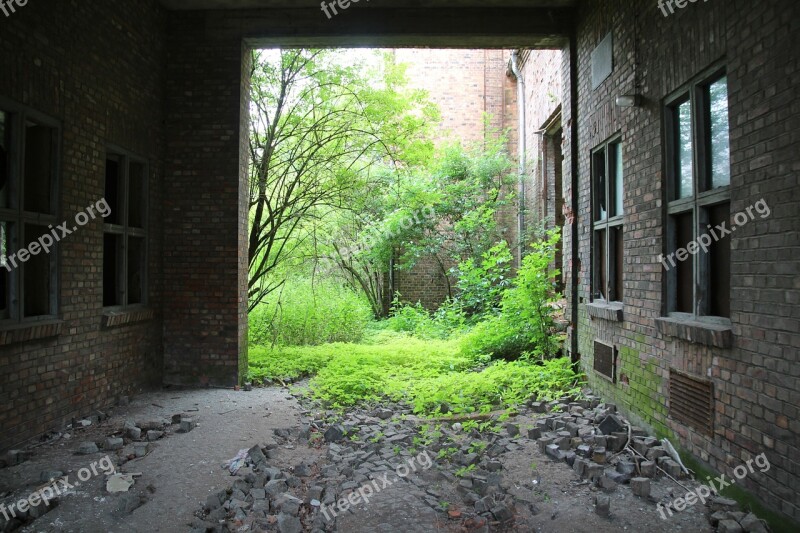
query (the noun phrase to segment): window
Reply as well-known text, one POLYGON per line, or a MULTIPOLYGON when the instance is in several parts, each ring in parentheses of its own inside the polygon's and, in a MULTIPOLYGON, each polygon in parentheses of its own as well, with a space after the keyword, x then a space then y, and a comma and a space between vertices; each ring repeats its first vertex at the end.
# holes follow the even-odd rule
POLYGON ((591 154, 592 194, 592 232, 593 236, 592 247, 592 299, 622 302, 623 298, 623 179, 622 146, 617 137, 603 144, 591 154))
POLYGON ((696 317, 705 316, 728 317, 730 313, 730 239, 718 236, 714 229, 721 224, 729 224, 730 212, 730 160, 727 85, 727 76, 718 69, 697 79, 667 100, 665 109, 667 198, 667 228, 666 253, 661 262, 666 270, 667 282, 666 308, 668 313, 683 313, 696 317))
POLYGON ((57 282, 57 255, 52 248, 46 252, 38 243, 40 237, 51 234, 56 225, 58 204, 57 199, 59 132, 58 123, 33 111, 10 103, 0 102, 0 319, 8 323, 47 319, 51 319, 58 313, 57 282))
POLYGON ((109 214, 104 220, 103 285, 103 307, 125 307, 147 304, 147 252, 146 205, 148 172, 146 163, 141 159, 129 155, 120 150, 106 156, 105 183, 105 198, 110 208, 109 214))

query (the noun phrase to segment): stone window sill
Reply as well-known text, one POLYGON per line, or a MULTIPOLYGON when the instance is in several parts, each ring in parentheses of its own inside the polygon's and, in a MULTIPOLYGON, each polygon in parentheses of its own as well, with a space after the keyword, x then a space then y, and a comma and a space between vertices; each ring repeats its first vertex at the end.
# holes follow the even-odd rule
POLYGON ((9 345, 13 344, 60 336, 63 325, 63 320, 52 319, 44 321, 15 324, 11 326, 0 329, 0 345, 9 345))
POLYGON ((596 301, 587 304, 587 310, 590 317, 602 319, 615 322, 623 322, 623 312, 624 304, 621 302, 614 302, 596 301))
POLYGON ((120 327, 140 322, 148 321, 154 319, 154 310, 146 308, 137 308, 126 310, 108 310, 104 311, 102 319, 102 326, 105 328, 111 328, 120 327))
POLYGON ((731 348, 733 341, 733 335, 730 320, 717 318, 715 322, 699 320, 695 318, 670 316, 655 318, 657 329, 662 335, 673 337, 697 344, 722 348, 731 348))

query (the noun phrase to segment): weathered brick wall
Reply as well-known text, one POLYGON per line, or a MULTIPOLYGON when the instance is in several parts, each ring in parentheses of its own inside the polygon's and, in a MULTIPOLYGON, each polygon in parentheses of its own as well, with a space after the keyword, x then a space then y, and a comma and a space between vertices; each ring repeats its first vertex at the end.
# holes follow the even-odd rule
POLYGON ((107 406, 121 396, 160 382, 162 359, 161 209, 163 165, 162 107, 166 14, 153 0, 133 0, 122 3, 42 1, 29 2, 10 17, 0 16, 0 95, 61 121, 61 190, 58 220, 73 220, 75 215, 104 196, 106 144, 112 143, 149 159, 149 303, 155 317, 147 321, 110 328, 101 327, 103 234, 102 219, 96 219, 64 239, 60 246, 60 304, 61 330, 58 336, 0 346, 0 452, 52 429, 61 429, 70 419, 107 406))
POLYGON ((637 421, 651 427, 728 477, 734 468, 763 451, 772 465, 766 473, 755 472, 739 483, 769 506, 799 521, 800 466, 799 462, 800 350, 800 286, 797 281, 800 262, 798 166, 796 152, 800 114, 795 98, 799 70, 795 30, 800 11, 794 2, 693 2, 666 18, 651 0, 584 1, 578 26, 579 82, 579 204, 566 206, 579 217, 579 257, 579 276, 579 349, 592 386, 615 401, 637 421), (663 315, 662 268, 657 258, 663 249, 664 221, 662 138, 662 99, 721 58, 728 69, 731 158, 731 215, 763 198, 771 208, 770 218, 751 222, 731 236, 731 319, 734 338, 731 349, 709 347, 661 334, 656 330, 656 318, 663 315), (590 150, 616 132, 622 133, 625 178, 624 315, 622 323, 588 316, 590 272, 590 150), (713 435, 707 437, 668 418, 668 379, 670 367, 713 381, 716 410, 713 435), (614 72, 595 91, 591 88, 590 53, 609 30, 614 38, 614 72), (617 385, 599 378, 592 370, 592 343, 595 338, 619 346, 617 385), (640 108, 616 108, 613 102, 616 95, 636 93, 637 80, 645 103, 640 108))
POLYGON ((241 176, 245 176, 247 151, 242 134, 246 129, 247 89, 247 54, 239 32, 228 32, 217 27, 220 15, 206 12, 173 12, 169 14, 166 93, 166 139, 164 223, 164 323, 165 381, 171 383, 231 386, 236 385, 246 365, 246 270, 242 270, 246 257, 247 187, 241 176))
MULTIPOLYGON (((449 140, 461 140, 465 145, 482 142, 491 131, 504 132, 510 128, 508 149, 512 157, 516 157, 517 143, 516 89, 513 81, 507 75, 510 52, 505 50, 422 49, 399 49, 394 51, 397 62, 408 64, 409 87, 426 90, 431 101, 439 107, 441 114, 441 123, 436 140, 439 144, 449 140), (488 128, 485 120, 486 116, 490 117, 488 128)), ((400 292, 404 301, 415 303, 419 301, 428 309, 435 309, 450 295, 453 287, 448 288, 448 281, 435 258, 424 258, 411 270, 396 270, 394 290, 400 292)), ((501 225, 507 229, 506 236, 512 242, 516 241, 516 208, 510 208, 498 214, 501 225)), ((444 270, 448 270, 454 265, 447 263, 444 270)))

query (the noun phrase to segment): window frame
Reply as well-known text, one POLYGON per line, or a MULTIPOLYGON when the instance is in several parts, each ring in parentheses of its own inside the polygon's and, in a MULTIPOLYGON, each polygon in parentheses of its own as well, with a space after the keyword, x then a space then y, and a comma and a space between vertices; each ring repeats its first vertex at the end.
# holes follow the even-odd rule
POLYGON ((621 260, 623 272, 618 275, 623 287, 617 287, 617 266, 612 257, 616 258, 617 242, 612 235, 618 228, 622 233, 622 247, 624 251, 624 219, 625 215, 624 204, 624 173, 622 141, 622 133, 616 133, 591 150, 590 157, 591 247, 591 274, 590 301, 606 303, 624 303, 624 262, 621 260), (611 204, 615 202, 616 190, 610 170, 611 150, 612 146, 619 146, 620 157, 616 164, 622 167, 622 201, 621 212, 611 216, 611 204), (606 200, 606 218, 598 221, 597 204, 597 193, 595 185, 596 171, 595 156, 604 150, 604 167, 605 177, 604 192, 606 200), (606 281, 605 294, 610 296, 607 300, 598 289, 599 278, 598 269, 597 233, 605 231, 603 246, 605 253, 602 259, 606 274, 606 281), (617 297, 622 289, 622 298, 617 297))
MULTIPOLYGON (((56 227, 61 217, 62 123, 46 114, 0 96, 0 110, 6 114, 10 127, 7 169, 9 180, 9 203, 16 202, 16 207, 5 207, 0 204, 0 222, 7 222, 15 227, 9 238, 9 255, 18 253, 22 245, 29 246, 25 236, 26 225, 45 227, 56 227), (26 125, 30 121, 51 130, 51 177, 50 188, 51 214, 25 210, 25 152, 27 144, 26 125)), ((41 315, 26 317, 25 302, 25 280, 27 263, 20 262, 9 274, 7 311, 0 313, 0 329, 4 329, 50 321, 58 319, 60 308, 60 244, 57 240, 47 254, 49 265, 49 313, 41 315)))
MULTIPOLYGON (((146 309, 149 303, 149 277, 148 273, 149 257, 149 233, 148 229, 150 204, 149 197, 150 166, 148 160, 116 145, 107 144, 104 159, 104 179, 109 159, 116 158, 119 162, 122 206, 118 206, 120 223, 114 224, 103 221, 103 251, 105 255, 105 236, 111 234, 121 238, 121 252, 116 274, 118 291, 122 292, 122 303, 106 306, 105 301, 105 284, 103 280, 102 300, 104 313, 146 309), (143 239, 142 264, 142 289, 141 302, 129 303, 130 292, 128 285, 130 242, 130 237, 143 239), (142 228, 131 227, 129 218, 130 202, 130 164, 139 164, 142 168, 142 228)), ((105 277, 105 259, 101 273, 105 277)), ((104 190, 104 197, 107 201, 107 191, 104 190)))
MULTIPOLYGON (((714 206, 731 205, 731 184, 713 189, 711 147, 710 104, 708 96, 709 86, 729 75, 725 64, 719 63, 706 69, 665 98, 662 105, 663 119, 663 158, 665 163, 664 196, 665 236, 662 249, 665 259, 679 248, 677 241, 677 216, 691 214, 693 241, 708 231, 709 211, 714 206), (678 198, 678 181, 679 155, 677 136, 679 131, 675 115, 678 106, 686 101, 690 102, 692 153, 692 194, 684 198, 678 198)), ((710 315, 711 304, 709 293, 711 282, 710 253, 699 252, 684 260, 692 263, 692 312, 678 311, 678 269, 674 267, 666 270, 664 284, 665 296, 662 307, 662 315, 679 319, 701 321, 717 324, 728 324, 729 317, 710 315)), ((727 151, 730 158, 730 143, 727 151)), ((730 305, 730 291, 727 298, 730 305)), ((730 136, 730 120, 728 126, 730 136)))

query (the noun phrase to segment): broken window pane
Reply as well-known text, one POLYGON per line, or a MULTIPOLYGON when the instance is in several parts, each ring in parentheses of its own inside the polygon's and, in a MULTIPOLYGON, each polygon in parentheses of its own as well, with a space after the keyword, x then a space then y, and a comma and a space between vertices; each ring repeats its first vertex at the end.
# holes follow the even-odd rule
MULTIPOLYGON (((708 288, 709 308, 709 314, 713 316, 730 317, 730 270, 731 242, 729 237, 723 237, 712 243, 709 249, 709 284, 708 288)), ((724 223, 730 225, 730 203, 725 203, 708 208, 708 217, 709 223, 713 228, 724 223)))
MULTIPOLYGON (((24 317, 30 317, 42 316, 51 314, 51 255, 42 250, 36 255, 30 255, 29 259, 23 264, 24 317)), ((36 242, 45 234, 51 234, 48 227, 25 224, 25 238, 26 246, 36 242)))
POLYGON ((145 242, 143 238, 130 237, 128 243, 128 304, 131 305, 144 303, 144 294, 143 290, 144 286, 145 264, 145 242))
POLYGON ((675 247, 670 253, 675 253, 682 248, 681 257, 673 255, 676 265, 676 279, 677 291, 674 311, 689 313, 694 313, 694 266, 695 256, 690 254, 686 250, 688 243, 694 239, 693 220, 693 211, 674 216, 675 230, 675 247))
POLYGON ((723 77, 708 87, 708 93, 710 124, 710 153, 711 187, 716 188, 730 185, 730 158, 729 137, 727 77, 723 77))
POLYGON ((136 162, 131 162, 129 169, 129 184, 128 223, 132 228, 144 228, 145 168, 143 164, 136 162))
POLYGON ((120 279, 119 270, 122 266, 122 249, 121 245, 122 235, 110 234, 106 233, 104 237, 103 266, 103 305, 107 307, 119 305, 123 305, 122 290, 120 279))
POLYGON ((10 123, 8 114, 0 110, 0 207, 11 207, 10 198, 10 163, 9 159, 11 139, 10 123))
POLYGON ((54 214, 54 204, 52 200, 53 158, 53 129, 28 121, 25 127, 24 188, 24 210, 30 212, 44 214, 54 214))
POLYGON ((623 214, 623 177, 622 148, 621 143, 617 142, 610 145, 609 154, 609 174, 610 178, 609 183, 611 200, 610 211, 610 216, 614 217, 623 214))
POLYGON ((679 105, 675 110, 676 132, 676 144, 675 149, 677 158, 676 163, 676 172, 677 198, 685 198, 693 196, 693 147, 691 102, 688 100, 679 105))
POLYGON ((594 206, 594 221, 606 220, 608 215, 607 210, 606 187, 606 171, 605 148, 594 153, 592 162, 594 206))
POLYGON ((124 191, 124 185, 122 181, 122 167, 120 158, 116 156, 111 156, 106 159, 105 192, 104 197, 110 209, 109 215, 104 218, 104 222, 108 224, 122 224, 121 211, 122 205, 124 205, 123 197, 124 191))

